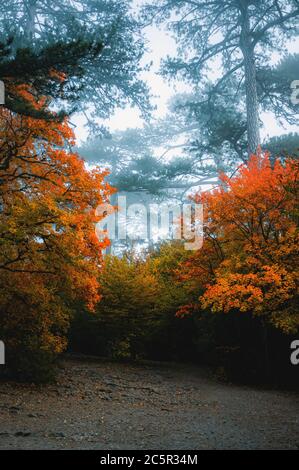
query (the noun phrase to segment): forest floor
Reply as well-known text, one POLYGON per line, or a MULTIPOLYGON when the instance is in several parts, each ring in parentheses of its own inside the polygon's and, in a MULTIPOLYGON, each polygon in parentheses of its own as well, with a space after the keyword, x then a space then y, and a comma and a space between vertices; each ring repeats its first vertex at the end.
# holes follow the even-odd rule
POLYGON ((88 358, 71 358, 64 361, 56 384, 41 387, 11 383, 0 383, 0 449, 166 449, 299 449, 299 396, 293 392, 277 391, 240 386, 218 382, 205 370, 191 365, 162 363, 148 363, 140 365, 110 363, 88 358))

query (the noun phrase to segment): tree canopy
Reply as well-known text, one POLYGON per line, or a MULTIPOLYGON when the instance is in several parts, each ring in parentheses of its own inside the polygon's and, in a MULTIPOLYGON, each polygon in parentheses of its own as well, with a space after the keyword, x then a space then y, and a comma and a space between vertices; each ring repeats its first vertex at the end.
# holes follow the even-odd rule
POLYGON ((131 1, 108 1, 82 0, 74 2, 69 0, 63 2, 39 0, 13 0, 7 4, 0 5, 0 17, 1 23, 0 40, 4 45, 11 38, 9 62, 5 64, 4 72, 14 70, 16 76, 26 79, 31 71, 31 77, 37 75, 35 85, 39 75, 47 65, 65 73, 68 77, 63 89, 68 89, 69 93, 60 96, 60 98, 69 98, 77 110, 85 111, 91 129, 100 129, 96 122, 98 118, 106 118, 117 108, 130 104, 138 107, 144 114, 151 108, 148 98, 148 89, 139 76, 142 67, 141 62, 144 52, 144 42, 140 32, 140 27, 130 8, 131 1), (30 63, 31 70, 27 71, 30 63))
MULTIPOLYGON (((261 143, 260 134, 260 121, 258 77, 262 75, 265 80, 261 83, 261 87, 266 86, 262 93, 271 105, 282 112, 281 103, 274 90, 270 93, 266 81, 272 81, 271 58, 273 52, 285 53, 285 40, 292 38, 296 34, 299 12, 299 6, 297 0, 283 1, 250 1, 246 0, 222 1, 157 0, 148 4, 144 9, 145 21, 167 22, 167 28, 173 33, 178 45, 178 56, 165 59, 162 64, 162 74, 169 78, 179 77, 193 85, 201 94, 200 102, 206 115, 215 97, 226 96, 226 104, 235 103, 235 109, 238 109, 237 103, 242 103, 245 113, 247 152, 253 154, 261 143), (226 93, 232 80, 235 93, 239 97, 231 103, 231 95, 226 93), (219 77, 211 81, 209 73, 215 67, 219 69, 219 77)), ((292 108, 291 104, 284 102, 284 108, 292 108)))

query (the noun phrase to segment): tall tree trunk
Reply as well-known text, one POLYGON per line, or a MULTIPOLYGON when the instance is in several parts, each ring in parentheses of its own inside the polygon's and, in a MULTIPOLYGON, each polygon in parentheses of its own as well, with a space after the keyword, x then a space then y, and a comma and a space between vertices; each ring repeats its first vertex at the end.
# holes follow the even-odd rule
POLYGON ((242 22, 242 27, 240 44, 244 60, 245 81, 246 101, 247 123, 248 151, 249 156, 257 151, 257 149, 260 144, 259 117, 259 109, 257 92, 256 71, 254 51, 254 46, 250 34, 250 20, 248 12, 248 2, 243 1, 241 10, 242 22))
POLYGON ((26 17, 25 32, 25 37, 29 44, 31 43, 34 37, 34 33, 36 16, 36 8, 37 0, 28 0, 25 4, 26 13, 27 19, 26 17))

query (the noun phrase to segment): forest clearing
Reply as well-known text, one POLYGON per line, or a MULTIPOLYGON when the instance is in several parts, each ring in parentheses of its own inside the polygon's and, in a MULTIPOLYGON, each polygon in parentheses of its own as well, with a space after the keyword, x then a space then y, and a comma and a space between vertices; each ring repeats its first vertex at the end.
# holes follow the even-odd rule
POLYGON ((0 4, 0 448, 4 450, 89 449, 106 450, 299 449, 299 440, 299 40, 299 0, 7 0, 0 4))
POLYGON ((184 364, 164 363, 123 364, 106 362, 98 359, 83 357, 79 359, 68 358, 62 365, 57 384, 40 388, 34 385, 0 384, 0 449, 183 449, 299 449, 299 396, 292 392, 245 387, 217 381, 208 370, 184 364))

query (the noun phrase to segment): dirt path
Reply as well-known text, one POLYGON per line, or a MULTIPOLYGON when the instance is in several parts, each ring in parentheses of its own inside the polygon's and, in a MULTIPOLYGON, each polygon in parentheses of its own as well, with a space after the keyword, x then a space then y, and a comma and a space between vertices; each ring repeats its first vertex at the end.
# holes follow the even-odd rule
POLYGON ((272 449, 299 449, 299 397, 294 393, 253 389, 220 383, 209 377, 205 371, 192 366, 165 364, 141 366, 72 359, 65 362, 57 384, 40 389, 30 385, 0 384, 0 449, 181 449, 272 449))

